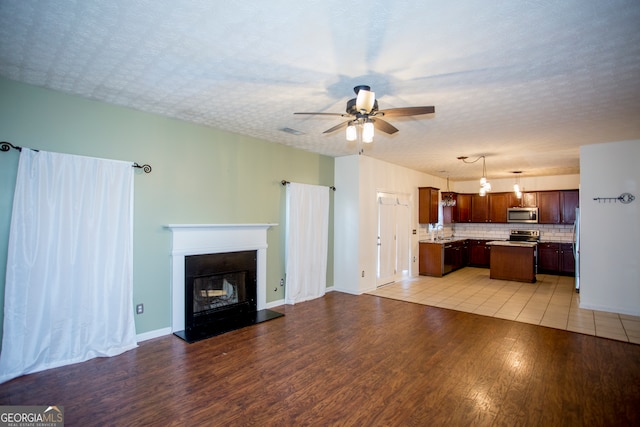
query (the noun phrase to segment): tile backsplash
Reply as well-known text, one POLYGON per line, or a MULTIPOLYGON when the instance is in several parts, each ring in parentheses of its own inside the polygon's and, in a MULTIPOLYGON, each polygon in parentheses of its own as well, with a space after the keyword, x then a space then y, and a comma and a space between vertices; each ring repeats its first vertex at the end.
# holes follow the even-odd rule
MULTIPOLYGON (((501 240, 507 240, 511 229, 531 229, 540 230, 540 239, 544 242, 572 242, 573 236, 573 224, 508 224, 458 223, 444 225, 444 236, 450 236, 480 239, 501 240)), ((430 232, 434 229, 427 224, 419 224, 419 240, 430 240, 430 232)))

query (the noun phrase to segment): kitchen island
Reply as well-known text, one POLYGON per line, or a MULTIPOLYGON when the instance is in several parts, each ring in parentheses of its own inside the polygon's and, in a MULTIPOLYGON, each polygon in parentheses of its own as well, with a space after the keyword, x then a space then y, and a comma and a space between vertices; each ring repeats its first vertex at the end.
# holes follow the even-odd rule
POLYGON ((536 282, 535 261, 535 255, 537 243, 532 242, 510 241, 491 241, 486 243, 491 247, 490 264, 490 278, 493 279, 507 280, 532 283, 536 282))

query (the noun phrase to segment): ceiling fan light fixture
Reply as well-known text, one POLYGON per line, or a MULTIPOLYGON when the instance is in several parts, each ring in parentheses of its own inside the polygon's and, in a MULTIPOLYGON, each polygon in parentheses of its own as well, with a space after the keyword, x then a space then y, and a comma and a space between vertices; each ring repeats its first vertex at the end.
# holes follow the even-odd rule
POLYGON ((368 114, 373 108, 375 101, 375 93, 364 89, 360 89, 357 94, 356 103, 356 111, 363 111, 368 114))
POLYGON ((374 126, 372 122, 370 121, 366 121, 363 126, 362 137, 363 142, 367 143, 371 143, 373 142, 374 132, 374 126))
POLYGON ((346 140, 350 142, 356 141, 357 137, 357 129, 354 123, 352 122, 347 126, 346 131, 346 140))

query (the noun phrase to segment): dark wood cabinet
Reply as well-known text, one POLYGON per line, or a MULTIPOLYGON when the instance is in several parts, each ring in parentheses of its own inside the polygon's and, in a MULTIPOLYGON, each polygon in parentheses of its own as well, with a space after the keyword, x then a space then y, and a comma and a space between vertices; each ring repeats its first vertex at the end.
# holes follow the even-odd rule
POLYGON ((539 223, 544 224, 572 224, 575 220, 575 208, 578 207, 579 199, 579 190, 561 190, 559 191, 542 191, 537 193, 537 199, 539 211, 539 223))
POLYGON ((494 223, 507 223, 507 209, 510 205, 512 201, 512 195, 515 199, 515 193, 511 192, 509 193, 492 193, 488 195, 489 207, 489 222, 494 223))
POLYGON ((480 223, 489 222, 489 200, 488 196, 481 196, 478 194, 471 194, 471 222, 476 223, 480 223))
POLYGON ((559 270, 559 243, 539 243, 538 246, 538 257, 537 262, 538 268, 538 272, 543 273, 547 273, 556 274, 559 270))
POLYGON ((575 272, 575 261, 573 251, 573 247, 571 243, 546 242, 538 244, 538 271, 541 273, 556 274, 573 275, 575 272))
POLYGON ((439 200, 439 189, 431 187, 419 187, 419 223, 424 224, 431 224, 439 222, 438 208, 439 200))
POLYGON ((443 224, 450 224, 458 222, 457 195, 456 193, 447 192, 443 192, 441 195, 443 200, 448 196, 457 202, 455 206, 443 206, 443 224))
POLYGON ((543 224, 559 224, 561 219, 560 191, 542 191, 537 193, 539 223, 543 224))
POLYGON ((444 243, 430 242, 419 242, 419 274, 423 275, 439 277, 466 266, 468 263, 468 240, 457 241, 444 243))
POLYGON ((564 274, 575 275, 575 259, 573 251, 573 245, 570 243, 560 243, 560 251, 559 270, 560 274, 564 274))
POLYGON ((527 192, 522 194, 521 203, 519 206, 524 207, 537 207, 538 205, 537 196, 537 192, 527 192))
POLYGON ((441 277, 444 273, 444 256, 443 245, 438 243, 420 242, 419 245, 419 274, 422 275, 441 277))
POLYGON ((472 194, 457 194, 457 202, 456 206, 457 214, 457 218, 453 219, 460 223, 466 223, 471 222, 471 206, 472 194))
POLYGON ((560 192, 561 220, 561 224, 573 224, 575 221, 575 210, 579 204, 579 190, 565 190, 560 192))
POLYGON ((468 242, 469 265, 477 267, 489 267, 490 263, 490 246, 486 245, 487 240, 483 240, 469 239, 468 242))

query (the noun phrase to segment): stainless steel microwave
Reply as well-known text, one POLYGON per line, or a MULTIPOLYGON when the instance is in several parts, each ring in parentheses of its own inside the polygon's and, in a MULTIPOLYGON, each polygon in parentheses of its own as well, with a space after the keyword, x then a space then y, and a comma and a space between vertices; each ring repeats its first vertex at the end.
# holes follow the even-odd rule
POLYGON ((507 208, 507 223, 538 223, 538 207, 516 207, 514 208, 507 208))

